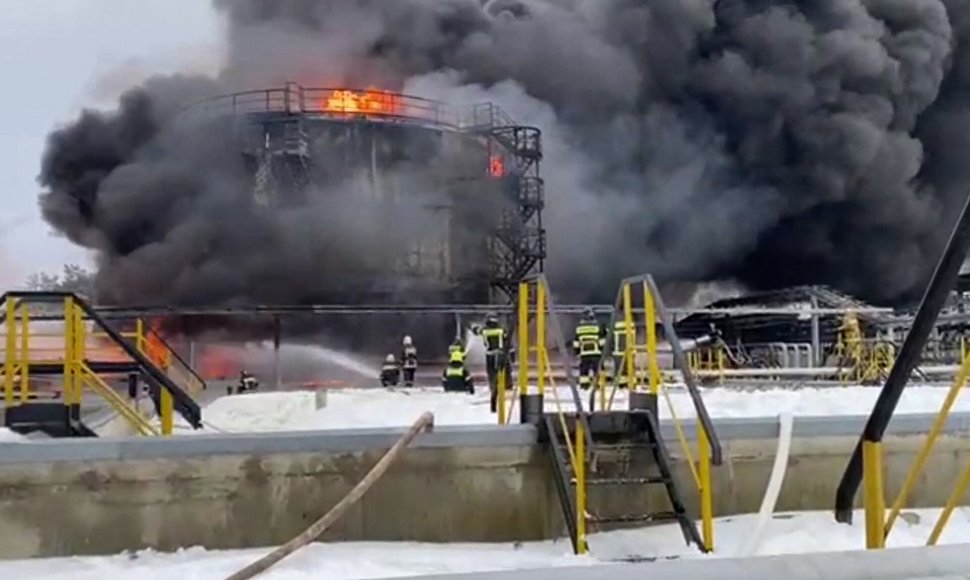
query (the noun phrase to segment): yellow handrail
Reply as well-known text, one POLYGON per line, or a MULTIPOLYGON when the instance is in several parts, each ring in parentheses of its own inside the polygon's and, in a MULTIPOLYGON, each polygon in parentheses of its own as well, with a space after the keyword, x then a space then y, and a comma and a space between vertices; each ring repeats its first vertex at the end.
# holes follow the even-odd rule
POLYGON ((16 347, 16 323, 15 312, 16 304, 14 299, 8 298, 5 305, 6 309, 5 316, 5 321, 8 327, 5 343, 4 376, 4 392, 5 404, 9 407, 14 406, 14 377, 17 372, 18 366, 16 347))
POLYGON ((573 538, 577 553, 582 554, 587 552, 586 468, 587 445, 584 418, 577 413, 572 435, 567 417, 555 378, 551 372, 552 367, 547 346, 547 326, 551 300, 549 289, 544 279, 540 277, 536 279, 520 281, 517 314, 518 388, 522 394, 529 394, 528 376, 531 363, 530 358, 534 356, 537 375, 536 386, 537 394, 544 395, 547 390, 551 391, 556 410, 556 416, 563 435, 568 461, 572 469, 575 485, 574 506, 576 517, 576 538, 573 538), (529 315, 533 307, 535 308, 532 322, 535 326, 534 336, 535 344, 531 345, 532 336, 529 315), (534 293, 534 302, 530 299, 534 293))
POLYGON ((936 442, 945 427, 950 412, 960 392, 970 377, 970 357, 965 357, 958 372, 957 376, 942 404, 941 408, 934 420, 926 440, 917 455, 907 474, 899 493, 896 498, 886 519, 884 536, 888 536, 900 512, 908 498, 923 469, 936 442))
MULTIPOLYGON (((144 335, 145 325, 139 321, 135 332, 122 332, 115 334, 110 328, 96 326, 92 329, 83 303, 70 294, 60 297, 63 328, 53 332, 45 329, 41 320, 39 329, 31 320, 30 299, 36 292, 7 297, 2 306, 4 331, 0 340, 5 355, 0 367, 2 374, 3 402, 9 406, 27 404, 32 397, 30 376, 31 363, 56 364, 63 379, 62 403, 69 408, 81 404, 84 389, 89 388, 107 402, 136 432, 144 435, 171 434, 174 429, 175 398, 172 392, 164 388, 160 389, 158 399, 159 423, 157 427, 121 394, 95 373, 88 362, 89 349, 105 346, 97 341, 104 339, 130 339, 139 351, 144 351, 147 340, 144 335), (57 338, 62 342, 59 348, 50 348, 42 341, 46 338, 57 338), (50 357, 49 352, 61 353, 50 357)), ((189 391, 198 391, 201 381, 164 341, 159 338, 161 346, 155 354, 170 364, 163 364, 161 369, 170 379, 188 386, 189 391)), ((140 357, 131 354, 130 346, 126 341, 119 346, 126 352, 127 359, 140 357)))
POLYGON ((141 435, 159 435, 159 431, 139 412, 124 398, 108 385, 84 363, 80 363, 81 380, 90 386, 100 396, 141 435))
MULTIPOLYGON (((645 339, 643 347, 647 354, 648 374, 651 394, 662 394, 670 413, 680 447, 689 466, 692 477, 699 496, 703 539, 706 550, 712 551, 714 546, 713 525, 713 488, 711 472, 711 458, 710 437, 701 421, 696 421, 697 461, 695 460, 682 423, 677 416, 669 391, 662 382, 657 355, 656 324, 656 301, 647 282, 641 281, 643 288, 645 339)), ((637 333, 633 327, 631 282, 625 282, 621 289, 623 317, 626 323, 627 339, 625 361, 629 379, 628 388, 632 393, 637 387, 633 370, 633 353, 640 351, 640 346, 633 344, 637 333)), ((715 356, 712 351, 712 366, 715 356)), ((613 398, 611 394, 610 406, 613 398)))

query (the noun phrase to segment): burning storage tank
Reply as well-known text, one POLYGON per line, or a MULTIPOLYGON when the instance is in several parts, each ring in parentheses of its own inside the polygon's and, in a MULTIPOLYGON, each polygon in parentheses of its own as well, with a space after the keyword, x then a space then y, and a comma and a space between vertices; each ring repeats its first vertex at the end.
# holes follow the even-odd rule
MULTIPOLYGON (((188 107, 182 114, 228 125, 252 175, 252 192, 247 201, 270 212, 291 210, 337 212, 347 238, 336 242, 366 247, 366 251, 345 252, 355 258, 325 272, 331 278, 315 285, 323 290, 311 298, 313 304, 406 304, 507 303, 522 276, 541 271, 546 253, 542 213, 545 193, 540 175, 541 139, 538 128, 518 125, 493 104, 458 107, 418 97, 373 89, 311 88, 289 83, 282 87, 242 92, 208 99, 188 107)), ((454 333, 453 319, 442 324, 454 333)))
POLYGON ((518 125, 491 103, 461 108, 417 97, 370 89, 307 88, 289 82, 285 87, 220 96, 191 106, 185 114, 201 114, 232 123, 240 148, 253 174, 252 203, 270 207, 300 206, 313 196, 324 196, 338 206, 358 208, 356 214, 384 224, 384 236, 374 240, 374 260, 360 260, 335 283, 327 301, 432 303, 505 301, 521 277, 542 269, 545 252, 545 237, 541 215, 545 198, 539 168, 542 153, 539 129, 518 125))

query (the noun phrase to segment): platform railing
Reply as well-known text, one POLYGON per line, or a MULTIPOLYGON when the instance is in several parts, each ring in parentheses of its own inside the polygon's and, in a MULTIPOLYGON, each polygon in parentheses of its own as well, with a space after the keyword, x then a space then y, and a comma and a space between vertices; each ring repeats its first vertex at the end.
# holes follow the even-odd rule
MULTIPOLYGON (((540 274, 525 278, 518 286, 516 320, 517 382, 515 391, 524 396, 537 395, 540 404, 544 404, 544 396, 551 393, 556 410, 556 420, 561 431, 567 452, 567 457, 575 482, 574 492, 575 538, 571 538, 578 554, 587 553, 587 498, 586 479, 588 455, 592 448, 592 438, 587 418, 572 370, 572 361, 561 326, 558 321, 554 302, 546 277, 540 274), (569 422, 569 410, 560 397, 559 388, 553 376, 549 353, 550 341, 566 362, 565 368, 566 381, 571 393, 574 420, 569 422), (531 369, 535 367, 535 385, 531 384, 531 369)), ((505 400, 504 385, 500 381, 498 402, 505 400)), ((549 437, 555 437, 556 433, 550 433, 549 437)), ((513 393, 513 404, 516 398, 513 393)))
MULTIPOLYGON (((867 520, 871 519, 871 529, 867 529, 867 544, 874 548, 883 547, 894 525, 918 481, 923 474, 927 463, 936 443, 944 430, 950 413, 960 393, 970 378, 970 357, 964 352, 964 358, 956 377, 945 398, 922 445, 908 471, 902 486, 883 522, 878 511, 881 494, 881 476, 870 472, 875 468, 881 469, 881 457, 871 449, 867 457, 870 464, 867 491, 867 495, 874 495, 868 503, 870 507, 867 520)), ((927 545, 936 545, 950 518, 957 504, 961 500, 970 484, 970 463, 968 463, 955 485, 927 541, 927 545)))
POLYGON ((202 426, 198 405, 138 348, 140 333, 134 339, 106 324, 84 300, 71 293, 59 292, 9 292, 0 296, 3 315, 0 322, 5 326, 3 372, 4 402, 9 406, 30 403, 30 371, 37 365, 63 377, 63 404, 72 408, 80 405, 85 386, 105 400, 138 433, 155 434, 159 433, 131 404, 100 377, 98 369, 114 363, 127 361, 145 377, 157 397, 162 435, 172 434, 174 413, 176 409, 195 428, 202 426), (51 310, 60 312, 59 322, 64 326, 59 333, 32 333, 30 311, 31 306, 43 307, 46 322, 51 320, 51 310), (41 357, 32 348, 32 340, 59 338, 62 345, 57 349, 46 346, 47 353, 41 357), (114 348, 122 354, 109 361, 97 360, 106 353, 118 354, 114 348))
POLYGON ((488 102, 466 106, 457 106, 422 97, 374 88, 320 87, 305 87, 291 82, 281 87, 246 91, 207 98, 188 105, 181 112, 186 115, 214 117, 259 114, 308 114, 336 118, 368 118, 381 121, 418 123, 460 131, 469 131, 514 125, 512 119, 499 107, 488 102))

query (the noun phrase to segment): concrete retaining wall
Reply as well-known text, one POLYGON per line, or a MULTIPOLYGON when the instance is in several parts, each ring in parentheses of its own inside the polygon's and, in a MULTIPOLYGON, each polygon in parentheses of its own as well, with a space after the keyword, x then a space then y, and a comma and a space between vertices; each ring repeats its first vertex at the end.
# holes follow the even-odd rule
MULTIPOLYGON (((339 500, 378 459, 402 430, 373 429, 264 435, 218 435, 162 439, 72 440, 0 445, 0 558, 112 553, 149 547, 165 550, 194 545, 216 548, 237 548, 278 544, 292 537, 339 500)), ((354 509, 324 538, 329 540, 524 541, 561 536, 563 524, 546 457, 530 426, 440 428, 420 439, 354 509)), ((865 419, 841 417, 797 420, 788 475, 779 503, 779 510, 832 509, 835 487, 865 419)), ((778 428, 775 420, 731 420, 717 422, 728 460, 716 472, 716 511, 720 515, 757 511, 771 466, 778 428)), ((933 482, 921 481, 910 505, 929 506, 942 504, 958 471, 970 460, 970 416, 955 416, 928 469, 933 482)), ((894 493, 921 439, 914 434, 928 429, 930 417, 912 416, 898 419, 887 442, 887 492, 894 493)), ((595 509, 666 506, 660 490, 646 495, 616 490, 595 509)), ((686 463, 677 467, 686 491, 690 483, 686 463)), ((672 449, 677 450, 673 434, 666 425, 672 449)), ((687 493, 691 509, 695 509, 694 493, 687 493)))

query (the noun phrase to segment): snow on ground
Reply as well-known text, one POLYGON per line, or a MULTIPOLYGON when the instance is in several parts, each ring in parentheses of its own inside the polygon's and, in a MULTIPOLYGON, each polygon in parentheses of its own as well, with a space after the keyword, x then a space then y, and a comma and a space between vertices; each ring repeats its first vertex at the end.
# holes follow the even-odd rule
POLYGON ((0 427, 0 443, 22 442, 27 440, 25 437, 10 430, 2 427, 0 427))
MULTIPOLYGON (((326 407, 316 410, 314 392, 306 391, 256 393, 221 397, 204 408, 203 418, 211 430, 238 432, 407 426, 425 411, 433 411, 437 425, 495 424, 495 416, 489 412, 488 393, 479 389, 475 395, 444 393, 438 388, 393 389, 334 389, 326 392, 326 407)), ((797 416, 869 415, 880 391, 877 387, 846 387, 752 390, 716 388, 702 389, 705 403, 712 417, 773 417, 785 411, 797 416)), ((938 411, 948 389, 939 387, 913 386, 904 391, 896 413, 933 413, 938 411)), ((687 390, 674 388, 669 392, 677 418, 695 416, 687 390)), ((557 390, 563 409, 573 409, 569 388, 561 387, 557 390)), ((970 411, 970 397, 957 399, 954 411, 970 411)), ((613 408, 624 409, 627 404, 625 392, 617 392, 613 408)), ((557 409, 555 396, 546 394, 546 407, 550 412, 557 409)), ((670 410, 665 401, 660 401, 661 418, 670 418, 670 410)), ((588 394, 584 394, 584 406, 588 401, 588 394)), ((184 434, 192 431, 180 429, 184 434)))
MULTIPOLYGON (((568 540, 513 544, 343 543, 314 544, 286 559, 262 577, 268 580, 349 580, 435 574, 601 564, 632 557, 660 556, 693 558, 706 557, 737 557, 742 544, 755 526, 756 516, 748 515, 718 520, 715 527, 716 553, 705 556, 685 545, 676 524, 590 535, 589 540, 591 552, 585 556, 573 556, 568 540)), ((136 576, 139 580, 206 580, 225 577, 264 554, 267 550, 208 551, 198 547, 169 554, 148 551, 116 556, 24 560, 0 562, 0 578, 7 580, 127 580, 136 576)), ((776 515, 766 526, 763 543, 754 555, 856 550, 864 549, 863 514, 856 512, 854 526, 836 524, 830 512, 807 512, 776 515)), ((889 547, 924 545, 940 510, 917 510, 905 513, 895 526, 888 542, 889 547)), ((940 542, 955 543, 970 537, 970 511, 957 510, 940 542)))

